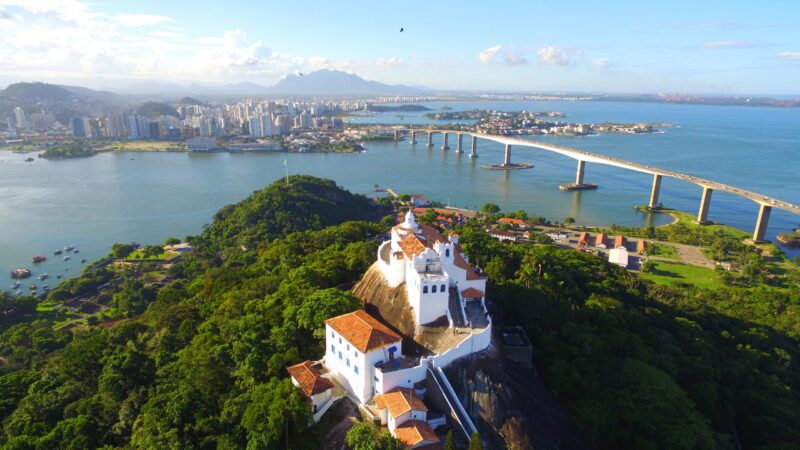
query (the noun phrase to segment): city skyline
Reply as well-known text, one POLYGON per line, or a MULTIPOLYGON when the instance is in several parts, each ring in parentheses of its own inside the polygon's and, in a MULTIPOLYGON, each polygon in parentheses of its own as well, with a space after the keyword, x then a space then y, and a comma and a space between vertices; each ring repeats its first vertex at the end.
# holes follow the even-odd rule
POLYGON ((142 82, 213 85, 246 82, 270 86, 287 75, 323 69, 341 70, 384 83, 424 86, 434 89, 590 92, 674 92, 720 94, 798 95, 797 80, 800 76, 800 39, 795 32, 800 5, 776 1, 770 9, 717 2, 698 4, 680 2, 665 10, 641 11, 642 6, 632 3, 599 6, 578 1, 563 9, 517 2, 464 7, 452 2, 429 4, 414 2, 399 8, 381 5, 312 3, 304 11, 291 4, 248 2, 231 7, 208 2, 185 2, 89 3, 76 0, 48 1, 0 0, 0 59, 6 62, 0 72, 0 86, 19 81, 42 81, 118 90, 142 82))

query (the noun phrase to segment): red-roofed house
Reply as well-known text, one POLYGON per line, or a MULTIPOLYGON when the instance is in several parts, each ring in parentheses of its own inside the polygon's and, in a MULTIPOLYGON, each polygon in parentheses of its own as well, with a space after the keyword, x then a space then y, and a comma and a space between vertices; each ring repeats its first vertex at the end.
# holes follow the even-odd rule
POLYGON ((381 422, 389 428, 390 432, 394 432, 396 427, 408 420, 421 420, 425 422, 428 409, 412 388, 397 387, 384 394, 375 396, 374 400, 377 408, 381 411, 381 422))
POLYGON ((438 445, 440 441, 438 437, 427 422, 416 420, 408 420, 396 428, 393 433, 407 448, 416 449, 433 445, 438 445))
POLYGON ((303 361, 305 362, 287 368, 293 384, 299 388, 312 405, 312 412, 315 423, 318 421, 333 401, 332 392, 334 386, 331 381, 323 377, 312 361, 303 361))
POLYGON ((505 217, 498 220, 498 224, 508 224, 518 229, 523 230, 529 229, 524 220, 519 219, 515 218, 509 218, 505 217))
POLYGON ((371 399, 375 391, 375 383, 373 377, 373 371, 376 366, 400 356, 402 352, 402 337, 363 310, 358 310, 352 313, 346 314, 326 320, 326 351, 324 363, 342 385, 363 403, 371 399))

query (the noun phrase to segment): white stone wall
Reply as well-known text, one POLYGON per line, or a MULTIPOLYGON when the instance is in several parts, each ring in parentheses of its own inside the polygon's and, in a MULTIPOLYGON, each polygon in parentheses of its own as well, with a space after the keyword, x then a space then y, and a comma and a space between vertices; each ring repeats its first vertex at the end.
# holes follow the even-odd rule
POLYGON ((427 374, 428 360, 422 360, 419 365, 410 368, 388 372, 385 373, 375 368, 374 378, 377 379, 376 385, 376 391, 379 395, 385 393, 397 387, 402 387, 413 388, 414 384, 424 380, 427 374))
MULTIPOLYGON (((363 403, 367 403, 372 397, 376 391, 374 378, 375 374, 375 363, 388 360, 388 348, 393 346, 397 348, 396 356, 402 355, 402 340, 364 354, 359 351, 345 339, 333 330, 330 326, 326 325, 326 351, 324 359, 324 364, 333 375, 346 389, 363 403), (338 353, 342 354, 341 359, 338 353)), ((386 391, 377 391, 381 393, 386 391)))

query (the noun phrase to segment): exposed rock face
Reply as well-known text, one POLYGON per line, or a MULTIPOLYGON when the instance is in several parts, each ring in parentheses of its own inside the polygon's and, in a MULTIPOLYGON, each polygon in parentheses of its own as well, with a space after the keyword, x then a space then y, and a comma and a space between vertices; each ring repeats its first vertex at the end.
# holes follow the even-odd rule
POLYGON ((456 391, 460 393, 460 400, 483 437, 492 448, 527 449, 586 449, 590 448, 581 435, 569 421, 557 400, 543 385, 532 371, 509 366, 495 351, 481 358, 465 358, 448 367, 446 371, 448 378, 456 391))
POLYGON ((405 283, 393 288, 389 287, 376 262, 367 271, 361 280, 353 290, 355 296, 364 301, 366 311, 374 317, 378 318, 405 337, 403 341, 404 352, 425 353, 411 338, 416 334, 414 313, 407 299, 405 283))

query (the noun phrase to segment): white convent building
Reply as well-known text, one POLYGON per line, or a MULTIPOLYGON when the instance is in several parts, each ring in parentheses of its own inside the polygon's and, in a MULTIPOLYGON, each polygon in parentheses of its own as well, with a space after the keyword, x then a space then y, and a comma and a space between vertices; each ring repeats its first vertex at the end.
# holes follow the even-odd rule
MULTIPOLYGON (((390 287, 396 287, 405 283, 409 303, 414 310, 417 325, 424 325, 448 315, 448 303, 451 293, 459 298, 462 313, 468 302, 474 301, 483 302, 487 278, 478 274, 467 262, 458 244, 458 235, 450 235, 446 240, 433 227, 417 223, 413 212, 409 211, 402 223, 392 228, 390 240, 382 244, 379 250, 379 266, 390 287)), ((450 317, 451 325, 454 318, 450 317)))
MULTIPOLYGON (((487 349, 491 343, 491 319, 486 308, 484 296, 487 278, 470 265, 459 247, 457 234, 445 238, 433 227, 417 223, 413 212, 408 211, 403 222, 391 229, 391 238, 379 245, 377 266, 388 288, 397 288, 405 283, 408 305, 412 310, 417 330, 434 329, 443 338, 434 345, 427 346, 428 355, 418 358, 403 354, 403 339, 417 336, 402 336, 364 310, 360 310, 325 320, 326 345, 324 357, 320 363, 325 373, 306 374, 305 389, 316 397, 309 397, 315 412, 327 409, 327 396, 319 396, 320 389, 332 389, 326 384, 317 382, 319 377, 329 379, 344 390, 349 398, 361 405, 380 411, 380 420, 410 448, 427 445, 434 436, 429 425, 438 426, 438 420, 425 415, 415 395, 424 396, 424 382, 431 371, 439 370, 457 359, 487 349), (398 408, 391 399, 400 398, 398 392, 416 407, 398 408)), ((304 374, 293 367, 290 372, 296 385, 303 387, 305 381, 297 379, 304 374)), ((392 318, 382 317, 390 323, 392 318)), ((315 414, 314 419, 319 420, 320 415, 315 414)))

